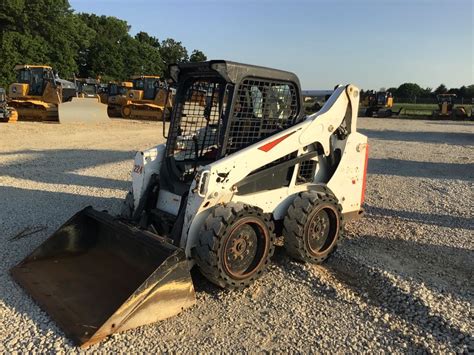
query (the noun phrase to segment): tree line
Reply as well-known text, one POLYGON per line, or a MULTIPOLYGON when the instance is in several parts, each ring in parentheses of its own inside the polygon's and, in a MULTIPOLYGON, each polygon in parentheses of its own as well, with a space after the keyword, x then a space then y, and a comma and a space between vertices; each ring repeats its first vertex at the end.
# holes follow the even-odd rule
POLYGON ((430 88, 421 88, 418 84, 414 83, 403 83, 398 88, 392 87, 387 89, 382 87, 379 91, 388 91, 392 93, 395 98, 407 99, 411 100, 416 99, 435 99, 437 95, 442 94, 456 94, 458 98, 464 98, 462 99, 472 100, 474 97, 474 84, 466 86, 462 86, 458 88, 448 88, 443 84, 439 85, 436 89, 430 88))
POLYGON ((161 40, 141 31, 133 37, 130 33, 130 27, 126 21, 114 17, 74 12, 67 0, 0 0, 0 87, 5 87, 17 79, 12 68, 17 64, 50 64, 63 78, 82 77, 101 77, 103 81, 114 80, 125 80, 136 74, 153 74, 164 75, 169 64, 174 62, 201 61, 208 59, 202 51, 195 49, 190 54, 182 43, 172 38, 161 40))

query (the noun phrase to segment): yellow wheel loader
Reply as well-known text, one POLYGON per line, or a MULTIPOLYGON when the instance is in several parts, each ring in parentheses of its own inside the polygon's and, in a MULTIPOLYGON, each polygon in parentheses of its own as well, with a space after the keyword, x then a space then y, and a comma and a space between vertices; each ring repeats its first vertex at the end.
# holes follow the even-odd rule
POLYGON ((133 87, 133 82, 121 82, 119 83, 109 83, 107 91, 107 100, 108 104, 107 111, 109 117, 122 117, 122 108, 128 101, 128 93, 133 87))
POLYGON ((165 110, 170 110, 172 106, 172 95, 169 96, 166 83, 161 80, 159 76, 132 76, 133 87, 134 88, 128 91, 126 103, 121 107, 121 116, 124 118, 153 120, 157 121, 161 119, 165 110))
POLYGON ((56 76, 51 67, 42 65, 38 66, 34 65, 17 65, 14 70, 17 71, 17 82, 10 85, 9 90, 9 104, 17 110, 20 120, 40 121, 71 122, 75 121, 82 122, 94 122, 103 121, 108 118, 105 112, 99 103, 93 100, 87 100, 77 97, 77 91, 74 83, 60 79, 56 76))
POLYGON ((195 265, 211 283, 234 290, 247 287, 264 273, 273 256, 275 238, 283 234, 286 251, 291 257, 304 262, 321 263, 332 253, 343 234, 345 221, 362 216, 368 154, 367 137, 357 132, 359 89, 352 85, 338 86, 318 113, 305 115, 298 77, 290 72, 220 60, 170 66, 170 73, 177 87, 166 143, 137 153, 132 170, 132 186, 124 201, 121 215, 115 217, 88 207, 79 212, 27 257, 11 270, 13 277, 58 323, 71 338, 84 347, 97 342, 111 334, 170 317, 193 305, 196 299, 189 270, 195 265))
POLYGON ((16 122, 18 119, 18 115, 17 111, 13 108, 8 106, 7 101, 5 88, 0 88, 0 122, 16 122))
POLYGON ((365 96, 362 101, 362 105, 366 107, 365 114, 366 117, 390 117, 394 115, 399 115, 402 109, 401 107, 398 112, 394 112, 392 109, 394 101, 392 93, 387 91, 373 92, 375 91, 369 91, 365 96))
POLYGON ((441 119, 462 120, 467 119, 468 115, 466 110, 464 106, 459 106, 455 107, 454 102, 457 96, 456 94, 437 94, 438 106, 438 110, 433 111, 432 116, 433 119, 441 119))

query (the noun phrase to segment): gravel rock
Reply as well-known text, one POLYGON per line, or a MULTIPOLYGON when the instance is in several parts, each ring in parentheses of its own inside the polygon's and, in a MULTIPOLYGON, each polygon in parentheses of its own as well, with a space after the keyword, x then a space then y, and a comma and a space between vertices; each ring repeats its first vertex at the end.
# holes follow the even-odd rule
MULTIPOLYGON (((267 273, 247 290, 230 292, 216 288, 196 272, 192 273, 197 292, 197 305, 174 318, 113 336, 85 352, 206 352, 270 351, 293 352, 474 352, 473 336, 474 251, 472 207, 474 172, 473 160, 474 126, 471 122, 439 122, 373 118, 359 120, 361 131, 369 136, 371 148, 367 189, 365 218, 347 225, 347 232, 335 254, 322 266, 302 264, 289 259, 281 245, 277 250, 267 273)), ((82 352, 71 343, 53 321, 12 281, 8 271, 74 213, 87 205, 116 214, 129 187, 130 171, 134 152, 162 142, 160 123, 114 120, 108 125, 56 125, 25 123, 0 125, 0 270, 0 353, 21 352, 82 352), (45 228, 27 237, 13 238, 26 228, 45 228)))

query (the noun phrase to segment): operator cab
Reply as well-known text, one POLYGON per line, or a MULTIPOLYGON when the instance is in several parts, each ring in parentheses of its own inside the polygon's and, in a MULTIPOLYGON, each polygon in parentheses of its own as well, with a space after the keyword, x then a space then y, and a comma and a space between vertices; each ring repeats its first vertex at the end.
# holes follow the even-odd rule
POLYGON ((163 88, 163 84, 158 76, 139 76, 133 78, 133 89, 143 91, 143 100, 154 100, 159 90, 163 88))
POLYGON ((43 66, 18 66, 14 68, 17 72, 17 82, 20 83, 29 85, 28 96, 42 96, 43 93, 46 86, 47 82, 54 82, 55 79, 53 71, 51 67, 43 66))
POLYGON ((170 73, 174 82, 178 84, 166 146, 166 157, 160 176, 161 182, 168 191, 180 195, 185 193, 194 177, 198 167, 206 165, 255 143, 279 131, 286 129, 304 118, 298 79, 293 73, 262 67, 225 61, 208 61, 210 62, 189 63, 170 66, 170 73))

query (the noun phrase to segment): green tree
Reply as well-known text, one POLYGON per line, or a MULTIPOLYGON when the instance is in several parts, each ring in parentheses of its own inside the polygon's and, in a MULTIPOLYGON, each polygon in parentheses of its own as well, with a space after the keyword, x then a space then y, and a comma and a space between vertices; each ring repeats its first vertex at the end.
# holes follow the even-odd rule
POLYGON ((438 86, 439 87, 435 89, 434 92, 437 95, 442 94, 446 94, 448 91, 447 87, 443 84, 442 84, 438 86))
POLYGON ((158 39, 158 38, 151 36, 148 33, 144 32, 141 31, 135 35, 135 39, 139 41, 140 43, 147 44, 151 46, 156 48, 160 48, 160 43, 158 39))
POLYGON ((207 57, 202 51, 195 49, 190 56, 189 59, 190 62, 199 62, 206 61, 207 59, 207 57))
POLYGON ((181 42, 178 42, 173 39, 169 38, 162 41, 160 49, 161 58, 163 59, 164 64, 166 67, 171 64, 181 62, 185 62, 189 61, 187 49, 183 46, 181 42))
POLYGON ((472 85, 467 86, 465 92, 465 98, 468 98, 473 99, 474 97, 474 84, 470 84, 472 85))
POLYGON ((126 54, 122 45, 130 39, 128 32, 130 28, 126 21, 121 20, 114 17, 103 16, 99 16, 92 14, 79 14, 82 20, 94 33, 91 45, 81 48, 79 57, 80 67, 80 77, 95 77, 100 76, 106 79, 125 79, 127 75, 124 58, 126 54))
POLYGON ((125 56, 124 57, 124 64, 126 77, 128 78, 133 75, 162 75, 164 67, 159 50, 155 47, 147 43, 143 43, 133 38, 130 38, 123 43, 122 46, 125 56))
POLYGON ((397 90, 397 97, 401 98, 414 99, 417 97, 419 97, 422 92, 423 89, 417 84, 413 83, 405 83, 401 85, 400 85, 397 90))
POLYGON ((77 61, 80 48, 88 46, 94 33, 73 13, 67 0, 11 0, 2 2, 2 6, 0 10, 1 38, 0 47, 0 79, 2 86, 14 81, 13 65, 18 64, 47 64, 51 65, 64 76, 71 76, 78 68, 77 61))

